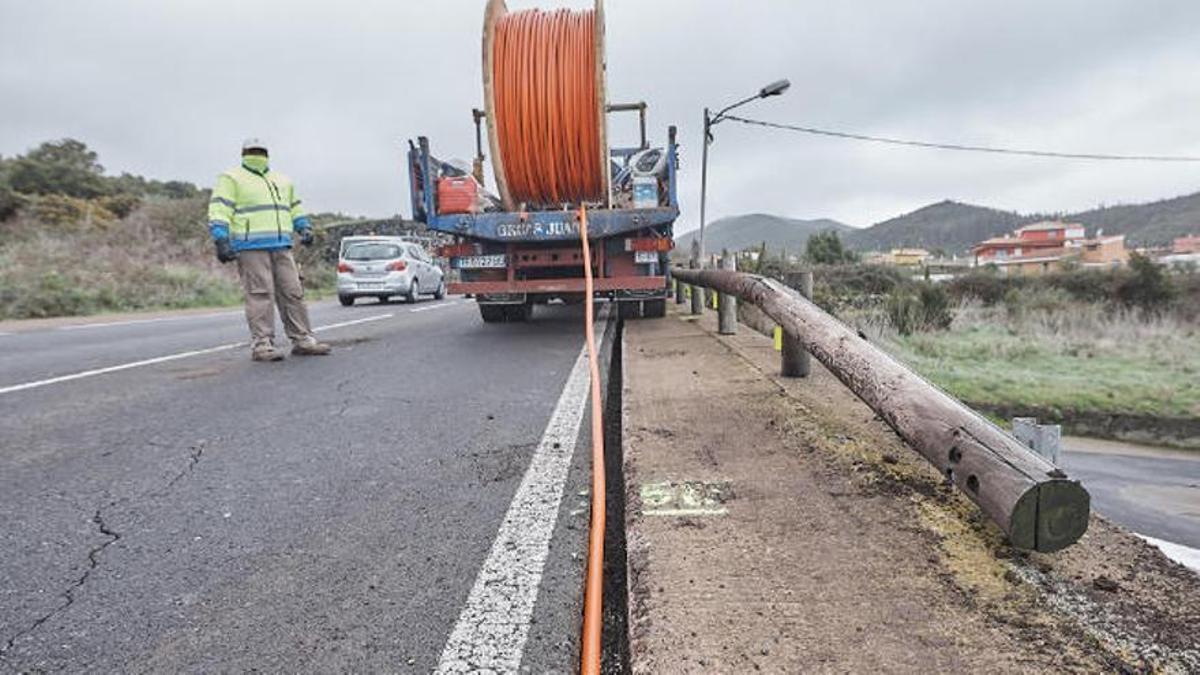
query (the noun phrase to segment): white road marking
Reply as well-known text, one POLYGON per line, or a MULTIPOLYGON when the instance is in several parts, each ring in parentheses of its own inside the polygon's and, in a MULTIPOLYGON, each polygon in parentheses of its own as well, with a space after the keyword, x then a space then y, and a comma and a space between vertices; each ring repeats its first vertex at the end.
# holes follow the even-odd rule
MULTIPOLYGON (((0 388, 0 395, 116 372, 207 354, 229 350, 247 345, 247 342, 235 342, 197 350, 193 350, 80 372, 0 388)), ((314 327, 313 331, 334 329, 393 317, 392 312, 354 320, 314 327)))
POLYGON ((313 332, 338 328, 386 319, 394 317, 395 313, 387 313, 363 318, 318 326, 312 328, 313 332))
POLYGON ((188 315, 126 320, 119 321, 78 324, 59 326, 56 330, 65 331, 112 327, 141 324, 208 318, 241 314, 241 310, 232 310, 230 311, 188 315))
POLYGON ((1157 547, 1163 552, 1166 557, 1199 573, 1200 573, 1200 549, 1195 548, 1139 534, 1138 536, 1157 547))
POLYGON ((408 312, 422 312, 460 304, 459 301, 452 301, 448 302, 444 302, 411 309, 408 312))
POLYGON ((466 603, 440 657, 436 673, 496 672, 503 673, 516 672, 520 665, 564 489, 590 390, 588 358, 586 344, 580 352, 535 453, 505 516, 490 552, 478 574, 466 603))
POLYGON ((5 394, 105 374, 206 354, 229 350, 247 344, 238 342, 226 344, 204 349, 189 351, 112 366, 79 372, 71 374, 0 388, 0 394, 5 394))

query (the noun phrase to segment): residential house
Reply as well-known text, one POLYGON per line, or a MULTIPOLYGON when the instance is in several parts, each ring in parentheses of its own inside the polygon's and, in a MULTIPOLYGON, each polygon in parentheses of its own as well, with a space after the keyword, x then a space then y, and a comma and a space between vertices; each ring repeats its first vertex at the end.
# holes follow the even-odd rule
POLYGON ((1173 240, 1171 254, 1200 254, 1200 235, 1193 234, 1177 238, 1173 240))
POLYGON ((989 239, 979 243, 972 250, 976 265, 996 265, 1004 274, 1037 275, 1060 269, 1066 261, 1073 260, 1085 266, 1119 266, 1127 263, 1128 257, 1123 235, 1105 237, 1098 234, 1095 238, 1087 239, 1084 225, 1059 221, 1044 221, 1020 227, 1013 234, 989 239))
POLYGON ((891 250, 887 257, 889 263, 898 266, 922 266, 931 256, 928 250, 918 248, 900 248, 891 250))
POLYGON ((1124 235, 1103 236, 1099 235, 1095 238, 1079 241, 1079 262, 1086 267, 1119 267, 1128 263, 1129 253, 1125 246, 1124 235))

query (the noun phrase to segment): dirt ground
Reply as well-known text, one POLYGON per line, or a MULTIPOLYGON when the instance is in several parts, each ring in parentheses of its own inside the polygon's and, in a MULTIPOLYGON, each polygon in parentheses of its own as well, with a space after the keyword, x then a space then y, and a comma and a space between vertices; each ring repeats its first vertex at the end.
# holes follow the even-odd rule
POLYGON ((673 313, 663 320, 626 322, 623 393, 631 654, 634 673, 942 671, 1017 672, 1200 672, 1200 578, 1141 540, 1094 516, 1088 534, 1076 545, 1055 555, 1029 554, 1007 547, 1002 534, 818 363, 807 380, 778 378, 778 357, 769 339, 744 327, 736 337, 717 336, 711 312, 700 321, 673 313))

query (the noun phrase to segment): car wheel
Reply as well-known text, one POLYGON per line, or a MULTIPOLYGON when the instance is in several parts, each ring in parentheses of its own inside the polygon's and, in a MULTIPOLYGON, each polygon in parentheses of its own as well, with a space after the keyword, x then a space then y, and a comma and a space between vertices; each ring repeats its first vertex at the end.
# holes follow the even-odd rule
POLYGON ((406 301, 409 303, 415 303, 418 301, 419 291, 419 281, 414 278, 410 284, 409 289, 405 295, 406 301))
POLYGON ((339 295, 338 299, 341 305, 345 306, 349 306, 353 305, 355 301, 355 297, 351 296, 343 295, 339 295))
POLYGON ((446 286, 443 278, 439 283, 439 285, 434 294, 435 299, 441 300, 446 297, 446 286))

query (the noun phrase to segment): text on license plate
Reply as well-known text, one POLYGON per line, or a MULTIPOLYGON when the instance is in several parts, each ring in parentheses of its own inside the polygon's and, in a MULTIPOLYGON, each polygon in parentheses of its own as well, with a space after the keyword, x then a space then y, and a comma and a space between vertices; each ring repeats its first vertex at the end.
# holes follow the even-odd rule
POLYGON ((456 259, 457 267, 461 269, 502 268, 506 268, 506 256, 502 254, 494 255, 464 256, 456 259))
POLYGON ((655 251, 635 251, 635 264, 651 263, 655 263, 659 262, 659 254, 655 251))
POLYGON ((383 287, 383 282, 358 282, 358 288, 363 289, 378 289, 383 287))

